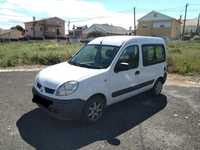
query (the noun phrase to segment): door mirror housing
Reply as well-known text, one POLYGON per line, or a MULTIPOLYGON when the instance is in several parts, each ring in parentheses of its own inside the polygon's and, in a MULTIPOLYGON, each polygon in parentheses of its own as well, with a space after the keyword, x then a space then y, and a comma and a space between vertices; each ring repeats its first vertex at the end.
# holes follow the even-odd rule
POLYGON ((115 67, 114 72, 117 73, 121 71, 129 70, 129 63, 125 62, 118 62, 115 67))

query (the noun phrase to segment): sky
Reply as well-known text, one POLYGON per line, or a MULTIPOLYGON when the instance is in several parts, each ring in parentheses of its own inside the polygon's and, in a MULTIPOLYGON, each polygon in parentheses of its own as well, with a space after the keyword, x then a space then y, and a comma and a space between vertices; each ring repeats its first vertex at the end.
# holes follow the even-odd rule
POLYGON ((153 10, 158 11, 174 18, 179 19, 180 15, 184 16, 184 9, 187 2, 189 4, 187 18, 196 18, 200 12, 200 4, 199 0, 162 0, 0 0, 0 28, 9 28, 18 24, 24 26, 24 22, 31 21, 33 16, 34 16, 38 19, 57 16, 65 20, 66 22, 66 30, 69 19, 70 21, 70 29, 74 25, 79 26, 86 25, 90 26, 94 23, 106 23, 114 25, 121 26, 127 29, 131 26, 133 26, 133 7, 136 7, 136 20, 153 10))

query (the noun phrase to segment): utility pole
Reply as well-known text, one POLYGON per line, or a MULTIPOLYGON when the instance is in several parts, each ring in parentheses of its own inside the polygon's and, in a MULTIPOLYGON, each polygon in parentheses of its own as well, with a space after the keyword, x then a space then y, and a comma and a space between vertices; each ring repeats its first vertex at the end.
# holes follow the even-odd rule
MULTIPOLYGON (((179 20, 182 25, 182 16, 181 14, 179 20)), ((182 39, 182 34, 180 30, 180 39, 182 39)))
POLYGON ((35 38, 35 21, 36 19, 34 15, 33 18, 33 22, 32 26, 33 34, 33 38, 35 38))
POLYGON ((134 6, 133 10, 134 16, 134 35, 136 35, 136 8, 134 6))
POLYGON ((182 16, 181 14, 179 20, 181 21, 182 20, 182 16))
POLYGON ((200 26, 200 14, 199 14, 197 22, 197 24, 196 33, 197 35, 200 30, 199 28, 200 28, 199 24, 200 26))
POLYGON ((187 14, 187 9, 189 5, 188 2, 185 7, 185 12, 184 21, 182 35, 182 39, 183 39, 185 32, 185 27, 187 14))
POLYGON ((68 20, 68 34, 69 36, 70 26, 70 20, 68 20))

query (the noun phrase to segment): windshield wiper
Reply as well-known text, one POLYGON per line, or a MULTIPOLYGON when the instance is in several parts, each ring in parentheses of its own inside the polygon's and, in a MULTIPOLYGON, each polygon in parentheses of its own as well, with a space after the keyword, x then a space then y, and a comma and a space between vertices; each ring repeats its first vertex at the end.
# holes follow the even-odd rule
POLYGON ((75 63, 71 61, 68 62, 73 65, 87 68, 98 69, 102 69, 104 67, 94 66, 87 64, 75 63))
POLYGON ((101 69, 101 68, 97 66, 93 66, 88 64, 78 64, 79 66, 88 68, 97 69, 101 69))

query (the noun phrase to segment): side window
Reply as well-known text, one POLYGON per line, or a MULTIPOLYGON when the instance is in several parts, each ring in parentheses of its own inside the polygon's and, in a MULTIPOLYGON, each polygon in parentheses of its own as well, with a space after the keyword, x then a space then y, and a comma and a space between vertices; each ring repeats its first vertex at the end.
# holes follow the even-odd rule
POLYGON ((165 53, 164 46, 155 46, 155 51, 156 59, 158 63, 161 62, 165 61, 165 53))
POLYGON ((143 65, 146 66, 155 64, 160 63, 165 61, 165 49, 163 45, 143 45, 142 47, 143 61, 143 65))
POLYGON ((138 46, 134 45, 135 46, 130 46, 124 49, 124 50, 118 61, 118 63, 122 63, 121 62, 129 64, 128 65, 128 69, 130 69, 137 68, 139 63, 139 50, 138 46))

